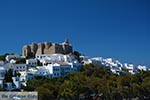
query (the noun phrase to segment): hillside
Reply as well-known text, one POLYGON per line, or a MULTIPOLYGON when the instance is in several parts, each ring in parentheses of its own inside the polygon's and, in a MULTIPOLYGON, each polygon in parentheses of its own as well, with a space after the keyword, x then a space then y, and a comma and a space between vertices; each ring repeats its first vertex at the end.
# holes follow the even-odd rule
POLYGON ((122 75, 118 75, 110 73, 110 71, 108 67, 102 67, 95 65, 90 64, 88 65, 84 65, 81 71, 75 73, 71 73, 64 77, 49 79, 41 77, 36 77, 36 79, 31 80, 27 82, 27 87, 23 87, 25 91, 38 91, 39 93, 39 100, 61 100, 59 99, 66 100, 124 100, 131 99, 142 100, 149 100, 150 98, 150 72, 148 71, 141 71, 133 75, 131 74, 122 75))

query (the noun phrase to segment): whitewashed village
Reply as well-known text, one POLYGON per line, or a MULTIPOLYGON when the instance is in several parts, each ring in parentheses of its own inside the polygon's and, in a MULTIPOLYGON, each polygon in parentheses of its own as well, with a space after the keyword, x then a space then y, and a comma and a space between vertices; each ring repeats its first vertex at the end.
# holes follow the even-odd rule
POLYGON ((62 43, 53 43, 49 42, 41 43, 32 43, 31 45, 27 45, 23 46, 22 51, 22 55, 16 54, 8 54, 6 55, 4 60, 0 62, 0 88, 1 88, 7 91, 20 90, 25 86, 28 80, 31 80, 38 76, 42 77, 53 78, 63 77, 69 73, 74 72, 79 72, 82 67, 82 65, 87 64, 95 64, 99 65, 103 67, 107 66, 109 67, 111 72, 118 75, 123 74, 134 74, 138 72, 139 71, 144 71, 149 70, 148 67, 142 65, 134 66, 134 64, 129 64, 125 63, 123 64, 117 60, 116 60, 112 58, 107 58, 105 59, 101 57, 96 57, 92 58, 84 55, 77 55, 73 49, 72 45, 70 44, 68 39, 67 39, 62 43), (12 74, 11 81, 7 81, 6 79, 11 71, 12 74))

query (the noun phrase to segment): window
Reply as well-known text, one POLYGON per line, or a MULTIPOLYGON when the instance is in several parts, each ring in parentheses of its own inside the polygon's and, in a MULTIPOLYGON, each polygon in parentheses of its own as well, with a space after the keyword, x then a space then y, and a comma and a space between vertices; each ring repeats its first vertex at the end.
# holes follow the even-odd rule
POLYGON ((57 73, 57 76, 59 76, 59 73, 57 73))
POLYGON ((16 80, 17 81, 18 81, 17 77, 16 80))

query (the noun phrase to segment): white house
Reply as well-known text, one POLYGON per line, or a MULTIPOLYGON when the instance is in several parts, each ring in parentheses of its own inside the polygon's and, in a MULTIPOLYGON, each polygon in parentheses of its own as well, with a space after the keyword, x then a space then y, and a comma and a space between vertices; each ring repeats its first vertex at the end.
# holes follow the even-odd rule
POLYGON ((0 66, 3 66, 4 65, 4 61, 0 61, 0 66))
MULTIPOLYGON (((55 63, 44 65, 46 66, 40 66, 36 67, 37 69, 35 76, 36 75, 45 76, 51 78, 63 76, 67 75, 67 73, 74 72, 76 72, 80 70, 82 66, 80 63, 76 62, 71 63, 65 62, 55 62, 55 63)), ((29 71, 32 72, 32 70, 29 71)))
POLYGON ((23 71, 27 71, 27 65, 25 64, 13 64, 12 69, 15 71, 22 72, 23 71))
POLYGON ((45 65, 53 63, 53 61, 47 59, 43 59, 39 62, 41 62, 44 67, 45 65))
POLYGON ((19 77, 18 76, 16 77, 12 77, 13 82, 15 90, 16 89, 21 89, 21 82, 19 77))
POLYGON ((25 71, 19 72, 20 74, 20 80, 21 82, 25 82, 27 79, 26 78, 27 72, 25 71))
POLYGON ((22 71, 24 72, 19 72, 20 74, 20 81, 23 82, 27 82, 25 81, 30 80, 34 78, 34 74, 28 71, 22 71))
POLYGON ((67 64, 71 65, 71 71, 73 72, 77 72, 81 70, 82 66, 82 64, 77 61, 73 61, 75 62, 69 63, 67 64))
POLYGON ((37 66, 38 62, 37 59, 27 59, 26 62, 27 65, 30 66, 37 66))
POLYGON ((30 80, 34 79, 35 75, 35 74, 28 72, 27 71, 26 80, 30 80))
POLYGON ((148 69, 146 68, 148 67, 139 65, 138 64, 137 69, 140 70, 146 71, 148 69))
POLYGON ((9 68, 1 67, 0 68, 0 77, 4 77, 6 72, 8 69, 9 68))
MULTIPOLYGON (((20 79, 21 83, 23 86, 27 86, 27 84, 26 84, 28 80, 30 80, 34 79, 35 75, 35 74, 29 71, 22 71, 24 72, 19 72, 20 74, 20 79)), ((36 71, 37 71, 37 70, 36 69, 36 71)))
POLYGON ((100 57, 94 57, 96 58, 91 58, 92 64, 94 64, 98 65, 103 66, 102 61, 103 63, 103 59, 100 57))
POLYGON ((50 69, 51 70, 49 70, 52 77, 60 77, 61 75, 61 69, 60 64, 56 63, 52 64, 50 64, 48 65, 50 69))
POLYGON ((51 78, 50 67, 46 66, 48 67, 44 66, 40 66, 36 67, 37 69, 37 71, 35 75, 40 76, 45 76, 51 78))
POLYGON ((35 58, 41 61, 39 62, 43 62, 44 60, 48 60, 52 62, 71 62, 75 60, 75 57, 73 55, 69 55, 57 54, 38 54, 34 57, 37 57, 35 58))
POLYGON ((120 73, 122 70, 122 68, 121 67, 111 66, 110 65, 110 70, 112 73, 120 75, 120 73))
POLYGON ((37 70, 36 74, 41 76, 45 76, 49 78, 56 77, 60 77, 61 76, 60 71, 60 66, 57 64, 49 64, 46 66, 39 66, 37 67, 38 71, 37 70))
POLYGON ((93 63, 91 59, 86 59, 82 60, 82 62, 84 65, 88 64, 92 64, 93 63))
MULTIPOLYGON (((59 68, 60 66, 60 72, 61 76, 63 76, 68 75, 66 74, 74 71, 70 69, 72 68, 70 67, 72 67, 69 63, 65 62, 58 62, 56 63, 59 68)), ((56 67, 56 66, 55 65, 55 67, 56 67)), ((54 70, 54 69, 53 68, 53 70, 54 70)), ((55 73, 54 74, 55 76, 55 73)))
POLYGON ((29 68, 27 72, 34 74, 37 74, 35 73, 39 70, 36 68, 33 67, 29 68))
POLYGON ((128 71, 129 73, 134 74, 135 74, 135 66, 133 64, 129 64, 125 63, 124 66, 128 71))
POLYGON ((13 55, 7 55, 5 59, 7 59, 5 60, 9 62, 11 59, 20 58, 27 58, 25 56, 21 56, 17 54, 13 55))

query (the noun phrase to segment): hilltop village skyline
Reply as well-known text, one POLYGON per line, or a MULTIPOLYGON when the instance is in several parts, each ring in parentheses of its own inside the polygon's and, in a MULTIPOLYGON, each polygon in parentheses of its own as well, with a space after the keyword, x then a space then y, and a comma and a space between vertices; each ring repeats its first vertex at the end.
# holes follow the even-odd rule
MULTIPOLYGON (((45 54, 66 54, 64 55, 69 54, 73 54, 74 50, 76 53, 76 51, 84 55, 85 64, 86 62, 87 64, 91 62, 91 64, 93 59, 94 60, 99 61, 99 63, 101 63, 105 62, 104 66, 109 66, 109 64, 107 64, 109 61, 109 63, 113 62, 111 63, 118 63, 122 65, 120 66, 126 66, 128 65, 134 67, 131 69, 137 68, 139 65, 139 67, 143 67, 145 69, 143 70, 148 70, 150 67, 150 66, 146 66, 145 64, 139 64, 129 63, 133 61, 127 62, 121 62, 120 59, 115 58, 111 57, 94 56, 92 58, 91 56, 84 53, 82 53, 74 48, 73 50, 73 46, 70 42, 68 38, 67 38, 63 41, 65 42, 60 43, 56 42, 57 43, 51 42, 47 42, 49 41, 43 42, 37 42, 39 43, 33 42, 29 44, 25 44, 27 45, 22 46, 22 52, 20 53, 9 53, 7 54, 12 54, 25 56, 25 57, 30 55, 34 57, 36 57, 36 55, 45 54), (91 61, 86 61, 87 60, 91 60, 91 61), (107 61, 108 59, 108 62, 107 61)), ((116 65, 115 65, 115 66, 119 67, 116 65)), ((104 64, 99 64, 102 65, 104 64)))
POLYGON ((81 52, 75 49, 73 49, 72 44, 71 44, 69 39, 67 38, 63 41, 65 42, 60 43, 56 42, 57 43, 47 41, 45 42, 32 42, 29 44, 25 44, 24 47, 23 45, 21 50, 20 48, 20 52, 7 52, 3 54, 0 55, 8 54, 6 53, 11 54, 17 54, 25 56, 28 56, 28 54, 32 54, 33 52, 33 55, 36 55, 36 53, 39 54, 56 54, 54 53, 58 54, 56 53, 60 54, 58 53, 62 54, 66 54, 73 53, 73 51, 77 51, 85 55, 90 58, 93 58, 98 57, 106 59, 108 58, 108 59, 110 58, 114 60, 121 61, 123 63, 127 63, 132 64, 135 66, 139 66, 137 65, 143 66, 147 66, 145 67, 150 68, 150 66, 146 65, 147 64, 143 64, 137 63, 139 64, 132 63, 132 60, 128 62, 123 61, 125 62, 123 62, 122 59, 114 58, 108 55, 108 57, 96 56, 91 56, 87 54, 86 54, 83 52, 81 52))
POLYGON ((63 43, 55 43, 51 42, 26 44, 22 49, 22 55, 14 54, 7 54, 0 56, 0 88, 7 91, 21 90, 22 89, 28 85, 27 82, 38 77, 44 77, 49 79, 54 78, 64 77, 70 73, 73 73, 80 72, 84 66, 88 65, 92 67, 91 65, 96 65, 100 67, 98 68, 103 67, 108 68, 108 72, 119 75, 128 74, 136 74, 143 71, 147 72, 150 70, 147 66, 141 65, 135 66, 134 64, 128 63, 122 63, 118 60, 116 60, 112 58, 107 58, 105 59, 101 57, 89 57, 80 53, 81 52, 75 51, 75 50, 73 46, 69 41, 67 38, 63 43))

